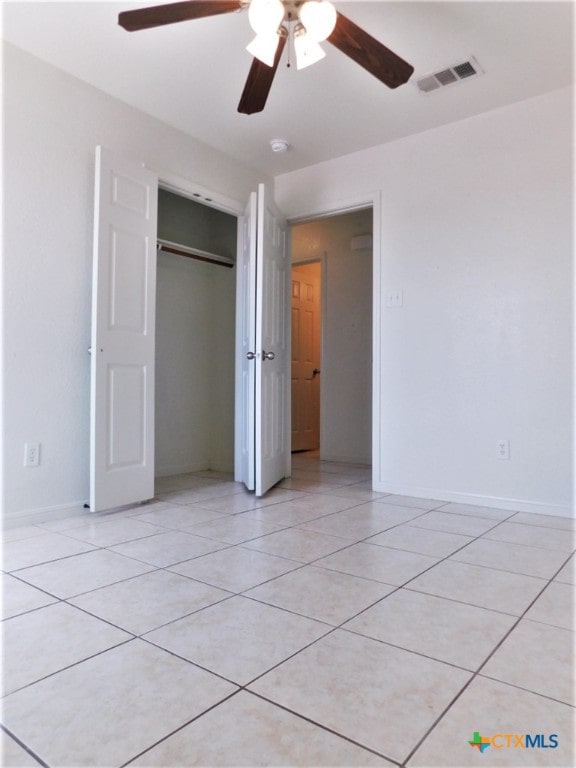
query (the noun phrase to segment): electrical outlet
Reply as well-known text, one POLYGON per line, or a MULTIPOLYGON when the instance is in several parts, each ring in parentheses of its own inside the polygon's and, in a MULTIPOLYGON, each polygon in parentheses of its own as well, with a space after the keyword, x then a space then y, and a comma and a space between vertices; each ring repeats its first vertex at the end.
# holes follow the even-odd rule
POLYGON ((403 289, 398 289, 394 290, 387 291, 386 296, 386 307, 403 307, 403 289))
POLYGON ((24 467, 38 467, 40 463, 40 443, 25 443, 24 460, 24 467))
POLYGON ((497 443, 497 458, 499 459, 506 460, 510 460, 510 440, 499 440, 497 443))

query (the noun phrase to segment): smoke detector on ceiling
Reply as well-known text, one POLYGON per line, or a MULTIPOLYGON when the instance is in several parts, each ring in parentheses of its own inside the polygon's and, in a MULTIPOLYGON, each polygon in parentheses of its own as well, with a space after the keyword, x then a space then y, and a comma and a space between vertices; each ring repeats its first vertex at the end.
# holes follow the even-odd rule
POLYGON ((484 73, 484 71, 479 64, 475 57, 470 57, 469 59, 453 66, 445 68, 436 72, 415 80, 416 85, 421 92, 427 94, 453 84, 475 77, 484 73))
POLYGON ((274 153, 282 153, 287 152, 289 146, 288 142, 284 139, 271 139, 270 144, 271 148, 274 153))

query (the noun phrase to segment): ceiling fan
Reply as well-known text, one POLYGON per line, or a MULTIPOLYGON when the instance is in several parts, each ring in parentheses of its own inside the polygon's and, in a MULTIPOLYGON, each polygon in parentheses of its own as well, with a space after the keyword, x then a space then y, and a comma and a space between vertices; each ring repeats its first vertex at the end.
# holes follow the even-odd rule
POLYGON ((118 24, 128 31, 136 31, 183 21, 228 13, 248 8, 249 21, 257 36, 246 48, 254 57, 237 110, 245 115, 263 111, 277 69, 288 38, 292 35, 298 70, 313 63, 326 56, 319 43, 326 40, 389 87, 395 88, 407 82, 414 70, 412 66, 335 9, 330 0, 182 0, 184 1, 120 12, 118 24))

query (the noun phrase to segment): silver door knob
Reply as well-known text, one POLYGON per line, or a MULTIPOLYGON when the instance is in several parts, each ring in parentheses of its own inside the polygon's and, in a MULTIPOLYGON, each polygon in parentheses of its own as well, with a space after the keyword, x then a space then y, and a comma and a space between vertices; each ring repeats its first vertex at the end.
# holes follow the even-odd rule
POLYGON ((263 359, 266 360, 274 360, 275 358, 275 353, 273 352, 267 352, 263 351, 262 354, 263 359))
POLYGON ((246 353, 246 358, 249 360, 254 360, 256 356, 257 355, 253 352, 250 351, 246 353))

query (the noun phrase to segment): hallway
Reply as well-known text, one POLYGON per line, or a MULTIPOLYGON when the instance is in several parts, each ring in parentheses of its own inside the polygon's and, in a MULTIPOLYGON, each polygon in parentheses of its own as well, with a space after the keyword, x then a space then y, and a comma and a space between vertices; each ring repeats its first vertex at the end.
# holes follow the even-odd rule
POLYGON ((372 492, 369 466, 323 462, 314 454, 294 454, 292 476, 259 500, 225 474, 203 472, 160 479, 154 502, 108 514, 78 515, 5 530, 3 570, 4 619, 3 742, 5 766, 406 766, 477 766, 479 756, 469 742, 496 734, 555 734, 557 749, 498 749, 498 765, 574 765, 572 660, 574 588, 574 520, 372 492))

